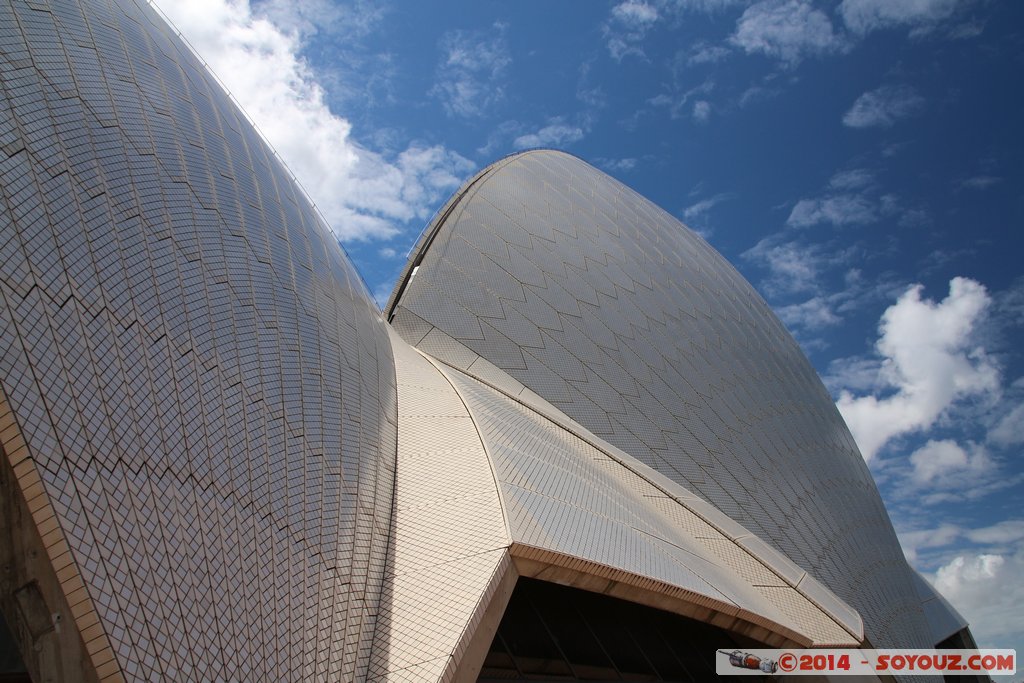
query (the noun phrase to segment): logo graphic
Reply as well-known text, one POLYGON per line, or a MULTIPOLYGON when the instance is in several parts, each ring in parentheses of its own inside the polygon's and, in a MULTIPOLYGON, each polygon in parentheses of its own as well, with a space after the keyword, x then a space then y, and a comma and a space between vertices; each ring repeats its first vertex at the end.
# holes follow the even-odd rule
POLYGON ((719 650, 720 653, 728 656, 730 664, 734 667, 753 670, 758 670, 765 673, 772 674, 776 673, 778 668, 776 660, 759 657, 755 655, 737 650, 730 652, 719 650))

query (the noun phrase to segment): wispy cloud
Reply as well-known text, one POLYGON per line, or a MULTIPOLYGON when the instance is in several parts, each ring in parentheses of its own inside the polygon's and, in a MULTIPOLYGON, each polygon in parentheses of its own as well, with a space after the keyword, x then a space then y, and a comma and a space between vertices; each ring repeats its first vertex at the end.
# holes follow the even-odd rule
MULTIPOLYGON (((620 61, 631 55, 641 59, 646 59, 643 43, 651 30, 660 22, 676 23, 684 12, 694 12, 712 14, 734 5, 742 4, 747 0, 620 0, 612 9, 607 20, 602 27, 609 52, 615 60, 620 61)), ((729 49, 708 46, 694 62, 716 61, 728 53, 729 49)))
POLYGON ((846 43, 834 30, 829 17, 806 0, 763 0, 747 8, 739 19, 730 41, 748 53, 761 53, 779 60, 786 66, 793 67, 808 55, 818 55, 846 50, 846 43))
POLYGON ((701 41, 692 46, 686 59, 688 65, 705 64, 712 64, 721 61, 731 54, 732 50, 724 46, 711 44, 701 41))
POLYGON ((350 122, 327 107, 325 94, 308 63, 301 56, 302 43, 301 16, 292 18, 293 25, 286 31, 264 16, 253 12, 247 3, 224 0, 182 0, 160 6, 227 87, 315 201, 341 240, 385 238, 396 234, 407 220, 426 217, 436 202, 473 168, 472 162, 441 146, 413 144, 393 158, 369 150, 352 139, 350 122))
POLYGON ((735 194, 726 192, 727 193, 719 193, 710 197, 700 200, 686 207, 682 213, 684 220, 689 221, 699 220, 705 216, 716 206, 723 202, 733 198, 735 194))
POLYGON ((959 0, 843 0, 838 10, 848 28, 861 35, 874 30, 904 26, 909 26, 918 30, 935 25, 951 16, 960 4, 964 4, 959 0))
POLYGON ((743 4, 747 0, 661 0, 662 4, 681 11, 690 11, 708 13, 714 13, 732 6, 743 4))
POLYGON ((703 100, 699 100, 694 103, 693 112, 693 118, 698 122, 703 123, 708 121, 711 115, 712 108, 710 102, 703 100))
POLYGON ((869 170, 862 168, 855 168, 837 172, 833 175, 828 184, 831 189, 840 191, 853 190, 858 190, 872 185, 874 181, 874 174, 869 170))
POLYGON ((884 219, 894 220, 900 227, 913 227, 928 224, 931 220, 930 214, 923 207, 911 205, 894 193, 881 194, 873 172, 863 168, 855 168, 837 172, 829 181, 820 196, 800 199, 794 205, 787 219, 787 227, 802 228, 819 225, 843 226, 872 224, 884 219))
POLYGON ((659 19, 659 12, 655 6, 643 0, 626 0, 614 6, 609 19, 604 26, 604 32, 609 52, 613 58, 619 61, 629 55, 644 57, 642 42, 648 32, 659 19))
POLYGON ((857 396, 846 390, 841 391, 837 405, 853 434, 865 459, 871 461, 881 448, 894 437, 928 428, 959 399, 999 390, 999 371, 982 348, 975 343, 975 331, 991 301, 984 287, 976 281, 958 277, 951 281, 948 296, 939 303, 923 298, 921 285, 910 286, 885 312, 879 326, 880 336, 876 345, 879 364, 879 378, 886 391, 857 396))
POLYGON ((988 439, 994 443, 1003 446, 1010 446, 1024 443, 1024 403, 1014 407, 1000 418, 988 435, 988 439))
POLYGON ((660 94, 648 100, 649 104, 659 107, 666 107, 672 119, 678 119, 692 116, 699 121, 701 115, 706 116, 710 115, 710 105, 703 99, 697 100, 692 107, 688 105, 696 97, 710 93, 715 88, 715 82, 709 78, 698 85, 681 92, 676 91, 674 85, 665 85, 673 92, 660 94), (706 112, 704 106, 696 107, 700 101, 704 101, 706 105, 706 112))
POLYGON ((259 14, 266 17, 277 27, 287 33, 296 32, 305 35, 322 32, 327 32, 350 40, 364 37, 376 28, 387 12, 382 3, 371 0, 360 0, 351 3, 333 2, 329 0, 308 0, 298 3, 287 0, 265 0, 259 3, 259 14))
POLYGON ((594 160, 600 167, 608 171, 617 172, 631 171, 636 167, 638 160, 635 158, 621 158, 615 159, 599 158, 594 160))
POLYGON ((983 190, 987 189, 1001 182, 1003 180, 999 177, 988 175, 978 175, 961 180, 956 183, 957 189, 983 190))
POLYGON ((315 54, 330 50, 331 59, 318 61, 316 74, 317 80, 329 92, 332 106, 351 105, 364 109, 395 103, 396 97, 396 78, 398 70, 389 45, 383 46, 371 39, 392 9, 389 0, 305 0, 299 3, 292 0, 262 0, 249 3, 255 13, 266 18, 284 33, 298 36, 305 52, 315 54))
POLYGON ((779 95, 782 91, 780 88, 755 85, 747 88, 741 95, 738 101, 740 107, 745 107, 756 102, 767 100, 779 95))
POLYGON ((964 531, 964 536, 969 540, 975 543, 1002 546, 1024 540, 1024 519, 1012 519, 1002 521, 988 527, 964 531))
POLYGON ((987 22, 972 18, 951 27, 948 32, 949 37, 956 40, 965 40, 977 37, 983 33, 987 22))
POLYGON ((505 94, 502 78, 512 62, 505 37, 507 25, 495 22, 487 31, 450 31, 443 36, 440 42, 442 57, 437 70, 437 80, 429 93, 440 100, 448 116, 469 118, 481 116, 504 98, 505 94))
POLYGON ((838 324, 841 320, 832 309, 830 303, 826 297, 816 296, 803 302, 774 308, 782 321, 791 329, 816 331, 838 324))
POLYGON ((583 138, 586 132, 581 126, 569 124, 557 118, 552 120, 545 126, 534 132, 521 135, 514 139, 513 146, 517 149, 523 149, 539 147, 565 147, 583 138))
POLYGON ((963 537, 964 530, 956 524, 944 523, 936 527, 925 529, 906 530, 898 531, 898 536, 905 555, 910 562, 916 564, 920 556, 920 551, 949 546, 963 537))
POLYGON ((883 385, 881 378, 881 365, 878 359, 857 356, 833 359, 829 364, 827 373, 822 378, 824 385, 835 395, 844 390, 853 393, 874 392, 882 389, 883 385))
POLYGON ((613 18, 625 25, 632 28, 640 28, 647 27, 657 21, 659 15, 657 9, 643 0, 627 0, 613 7, 612 12, 613 18))
POLYGON ((1018 543, 1024 540, 1024 519, 1016 519, 1010 518, 985 527, 971 528, 957 524, 946 522, 930 528, 903 530, 898 533, 901 545, 912 563, 923 559, 921 551, 939 548, 945 548, 966 542, 978 546, 987 546, 986 550, 990 553, 1005 553, 1018 543))
MULTIPOLYGON (((826 283, 836 284, 836 268, 846 266, 860 253, 856 247, 838 250, 828 245, 816 245, 797 239, 790 243, 793 253, 809 252, 813 257, 808 261, 815 266, 814 278, 795 290, 783 273, 773 272, 761 285, 773 299, 773 308, 807 351, 830 347, 830 340, 820 335, 822 330, 841 324, 846 317, 863 310, 865 306, 876 302, 891 300, 894 293, 904 290, 880 273, 869 279, 857 268, 847 268, 842 276, 842 287, 832 289, 826 283)), ((878 359, 855 358, 832 359, 827 374, 821 379, 836 396, 841 391, 874 391, 883 387, 878 359)))
MULTIPOLYGON (((475 166, 463 157, 455 157, 440 146, 412 146, 400 153, 394 163, 399 170, 403 178, 416 178, 417 182, 403 184, 400 189, 401 202, 409 206, 433 207, 440 193, 447 190, 456 188, 475 166)), ((415 216, 422 217, 425 213, 421 210, 415 216)))
POLYGON ((850 109, 844 114, 842 121, 847 127, 860 128, 878 127, 887 128, 892 126, 899 120, 921 113, 925 106, 925 99, 909 86, 894 86, 886 85, 872 91, 866 92, 858 97, 850 109))
POLYGON ((594 84, 592 75, 594 58, 592 58, 581 63, 578 70, 578 78, 576 90, 576 98, 591 109, 595 111, 602 109, 608 105, 608 97, 604 90, 600 84, 594 84))
POLYGON ((854 224, 869 224, 878 220, 878 213, 874 204, 863 196, 852 194, 842 194, 820 198, 799 200, 792 210, 787 220, 788 226, 803 227, 826 223, 838 226, 854 224))
POLYGON ((819 245, 809 244, 798 240, 784 241, 783 235, 780 233, 763 239, 742 254, 743 258, 767 269, 769 275, 759 283, 769 297, 798 294, 806 292, 817 292, 818 288, 819 276, 832 259, 841 258, 838 254, 827 255, 819 245))

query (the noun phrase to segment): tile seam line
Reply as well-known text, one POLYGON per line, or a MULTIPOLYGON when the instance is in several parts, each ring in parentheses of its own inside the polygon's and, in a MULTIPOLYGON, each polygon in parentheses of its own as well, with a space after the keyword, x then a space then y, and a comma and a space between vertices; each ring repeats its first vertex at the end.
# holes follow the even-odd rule
POLYGON ((492 455, 480 427, 479 422, 463 396, 440 363, 427 354, 410 345, 413 350, 429 363, 444 379, 461 402, 469 417, 485 454, 499 503, 507 541, 506 551, 513 541, 513 537, 507 511, 506 503, 494 464, 492 455))

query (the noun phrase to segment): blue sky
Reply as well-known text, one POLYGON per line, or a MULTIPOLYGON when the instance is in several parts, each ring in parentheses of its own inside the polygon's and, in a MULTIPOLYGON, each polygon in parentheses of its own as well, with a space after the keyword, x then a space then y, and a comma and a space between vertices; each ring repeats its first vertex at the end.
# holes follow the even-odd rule
POLYGON ((311 0, 158 0, 162 8, 243 106, 318 204, 378 299, 384 301, 416 237, 445 198, 475 171, 517 149, 544 146, 566 149, 615 176, 700 232, 754 284, 795 335, 834 395, 875 475, 909 559, 965 614, 982 646, 1024 648, 1024 313, 1024 163, 1024 3, 986 0, 667 0, 442 3, 311 0))

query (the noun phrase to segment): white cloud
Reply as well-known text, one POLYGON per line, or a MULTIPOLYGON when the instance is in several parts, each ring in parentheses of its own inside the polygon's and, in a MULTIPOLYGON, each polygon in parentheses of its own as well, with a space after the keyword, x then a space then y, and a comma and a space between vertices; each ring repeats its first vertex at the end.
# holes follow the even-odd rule
POLYGON ((920 486, 928 486, 936 488, 963 488, 968 481, 977 481, 978 476, 987 474, 993 470, 994 464, 989 458, 984 448, 975 444, 970 444, 970 452, 952 440, 930 440, 911 454, 909 459, 913 468, 911 476, 913 481, 920 486))
POLYGON ((504 89, 501 80, 512 61, 504 37, 506 26, 497 22, 487 31, 465 31, 457 30, 446 33, 441 39, 442 59, 437 71, 437 81, 429 93, 439 99, 450 116, 468 118, 481 116, 504 98, 504 89))
POLYGON ((702 123, 707 121, 710 117, 711 113, 711 106, 709 102, 705 100, 699 100, 694 104, 693 111, 693 116, 695 120, 702 123))
POLYGON ((1024 623, 1019 606, 1024 603, 1024 519, 1007 519, 987 527, 972 529, 945 522, 933 528, 899 532, 899 538, 908 560, 916 565, 937 590, 967 619, 979 646, 987 648, 1021 648, 1024 643, 1024 623), (922 562, 936 569, 930 572, 920 566, 922 562))
POLYGON ((1024 602, 1024 550, 1019 543, 1015 550, 1000 553, 988 552, 978 553, 966 552, 958 555, 935 571, 929 578, 936 589, 946 597, 971 625, 971 629, 980 647, 1020 648, 1024 639, 1024 611, 1020 607, 1024 602))
POLYGON ((637 162, 637 158, 622 158, 616 159, 600 158, 595 160, 600 167, 606 170, 614 172, 630 171, 636 167, 637 162))
POLYGON ((861 189, 872 184, 874 179, 874 174, 866 169, 857 168, 839 172, 833 175, 829 182, 829 187, 834 190, 843 191, 861 189))
POLYGON ((983 285, 969 279, 958 277, 951 280, 949 295, 939 303, 921 298, 921 285, 911 286, 882 316, 877 350, 882 358, 880 380, 893 393, 880 397, 874 394, 857 397, 845 390, 841 392, 837 405, 853 434, 866 460, 870 461, 882 446, 896 436, 928 428, 960 398, 999 390, 999 373, 982 348, 974 344, 974 332, 991 301, 983 285))
MULTIPOLYGON (((401 201, 408 206, 425 207, 432 208, 436 202, 436 198, 449 189, 458 187, 464 177, 475 167, 470 161, 449 152, 439 145, 428 147, 413 145, 400 153, 395 163, 404 178, 413 178, 416 182, 406 182, 401 185, 400 192, 401 201)), ((424 215, 421 210, 416 216, 424 215)))
POLYGON ((581 63, 578 69, 578 78, 576 88, 576 99, 588 106, 592 110, 599 110, 605 108, 608 103, 608 97, 604 89, 600 84, 596 85, 592 84, 593 79, 592 74, 594 62, 596 58, 593 57, 581 63))
POLYGON ((912 208, 903 212, 898 221, 898 225, 902 227, 916 227, 930 224, 933 220, 927 210, 920 208, 912 208))
MULTIPOLYGON (((603 26, 603 30, 611 56, 618 61, 632 55, 642 59, 646 58, 642 44, 650 30, 660 21, 676 22, 682 12, 689 11, 713 13, 730 6, 744 2, 746 0, 623 0, 612 8, 608 19, 603 26)), ((712 48, 703 56, 711 58, 707 61, 715 61, 723 55, 717 52, 717 48, 712 48)))
POLYGON ((739 107, 745 107, 750 104, 772 98, 781 94, 782 90, 778 88, 772 88, 754 85, 748 88, 743 92, 739 99, 739 107))
POLYGON ((885 464, 886 471, 902 479, 902 491, 899 498, 913 501, 914 508, 940 510, 946 505, 962 505, 965 501, 984 500, 996 492, 1009 489, 1024 481, 1024 473, 1015 473, 1004 466, 1003 462, 992 457, 985 446, 969 440, 963 445, 949 439, 929 441, 914 451, 905 462, 891 457, 885 464))
POLYGON ((768 268, 769 276, 761 284, 768 295, 789 294, 816 290, 818 278, 825 261, 818 248, 798 241, 784 242, 780 243, 777 236, 769 236, 741 255, 745 258, 768 268))
POLYGON ((989 432, 988 437, 990 441, 1003 446, 1009 446, 1024 443, 1024 403, 1015 407, 998 421, 993 429, 989 432))
MULTIPOLYGON (((678 119, 690 115, 698 116, 698 104, 703 101, 707 109, 705 113, 710 114, 710 104, 702 99, 697 102, 692 109, 687 106, 690 100, 696 96, 703 95, 711 92, 715 86, 714 79, 708 78, 700 84, 681 93, 675 92, 671 94, 663 93, 649 99, 647 103, 660 107, 667 107, 672 119, 678 119)), ((701 110, 706 109, 702 105, 701 110)))
POLYGON ((684 220, 691 221, 698 219, 707 214, 713 208, 724 201, 732 198, 734 194, 728 193, 720 193, 711 197, 698 201, 684 209, 682 213, 684 220))
POLYGON ((992 526, 978 529, 968 530, 964 535, 971 541, 975 543, 1002 546, 1024 540, 1024 520, 1004 520, 992 526))
POLYGON ((844 125, 854 128, 882 127, 887 128, 895 124, 897 120, 921 113, 926 101, 910 86, 883 86, 875 90, 866 92, 859 97, 842 118, 844 125))
MULTIPOLYGON (((900 542, 909 560, 915 563, 922 559, 920 551, 939 549, 949 549, 953 546, 960 545, 963 551, 963 541, 970 542, 970 550, 984 550, 987 554, 1012 552, 1014 545, 1024 540, 1024 519, 1007 519, 986 527, 972 529, 949 523, 943 523, 933 528, 898 532, 900 542)), ((943 553, 946 557, 938 562, 948 561, 954 553, 943 553)))
POLYGON ((570 125, 556 119, 551 121, 548 125, 533 133, 521 135, 513 140, 513 146, 517 149, 523 149, 541 147, 553 147, 562 148, 584 138, 585 132, 580 126, 570 125))
POLYGON ((697 64, 716 63, 722 60, 730 54, 731 50, 726 47, 717 45, 712 45, 705 42, 700 42, 692 46, 690 55, 687 59, 687 64, 692 65, 697 64))
POLYGON ((844 50, 846 44, 834 31, 828 16, 805 0, 763 0, 746 9, 738 21, 731 42, 749 53, 759 52, 778 59, 788 66, 795 66, 806 55, 822 54, 844 50))
POLYGON ((626 0, 613 8, 609 19, 603 27, 609 51, 613 58, 620 61, 630 54, 643 58, 645 56, 641 45, 648 31, 659 19, 658 10, 652 5, 642 0, 626 0))
POLYGON ((872 391, 880 388, 881 362, 877 359, 871 358, 852 357, 835 359, 830 362, 828 373, 822 380, 832 393, 836 394, 844 390, 861 392, 872 391))
POLYGON ((961 0, 844 0, 838 9, 846 24, 852 31, 862 34, 878 29, 900 26, 923 27, 935 24, 951 16, 961 0))
POLYGON ((841 194, 817 199, 802 199, 797 202, 787 220, 788 225, 796 227, 804 227, 824 223, 830 223, 837 226, 853 224, 868 224, 876 221, 878 217, 875 205, 863 196, 851 194, 841 194))
POLYGON ((746 0, 661 0, 665 5, 679 9, 709 13, 715 12, 737 4, 742 4, 746 0))
POLYGON ((349 40, 366 36, 375 29, 386 13, 384 7, 380 3, 359 1, 349 4, 338 3, 331 0, 304 0, 300 3, 289 0, 263 0, 259 5, 259 13, 269 19, 273 24, 287 33, 297 32, 304 35, 326 31, 349 40))
POLYGON ((261 15, 254 14, 246 0, 183 0, 163 3, 162 9, 233 95, 314 200, 340 239, 386 238, 398 232, 400 224, 414 218, 425 218, 442 195, 458 185, 458 179, 469 171, 473 164, 459 155, 440 146, 413 145, 392 162, 351 140, 351 123, 330 111, 324 93, 308 64, 300 57, 301 35, 297 29, 286 32, 261 15))
POLYGON ((899 541, 909 562, 916 563, 920 550, 949 546, 963 536, 963 529, 955 525, 946 523, 932 529, 899 532, 899 541))
POLYGON ((645 28, 657 21, 659 17, 657 9, 642 0, 627 0, 615 6, 612 10, 612 16, 617 20, 627 26, 635 28, 645 28))
POLYGON ((826 298, 817 296, 801 303, 778 307, 774 310, 789 328, 800 328, 810 330, 817 330, 840 323, 840 319, 832 310, 826 298))
POLYGON ((624 36, 620 34, 609 33, 607 45, 609 52, 616 61, 620 61, 630 54, 640 57, 645 57, 644 51, 637 45, 644 36, 635 33, 624 36))

